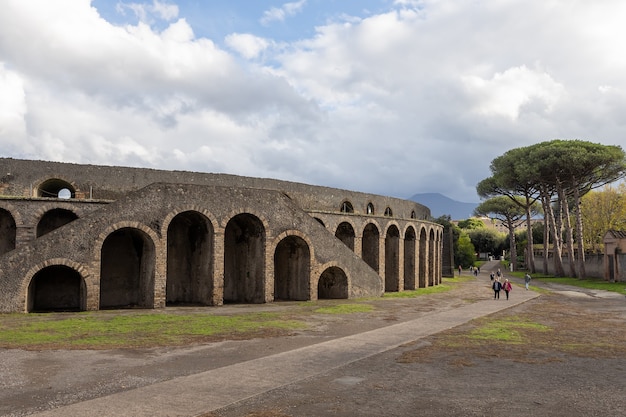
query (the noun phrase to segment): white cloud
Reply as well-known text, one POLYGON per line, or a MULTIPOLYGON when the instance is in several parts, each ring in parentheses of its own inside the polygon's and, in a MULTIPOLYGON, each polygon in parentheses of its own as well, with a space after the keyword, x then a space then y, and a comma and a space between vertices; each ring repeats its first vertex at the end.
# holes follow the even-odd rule
MULTIPOLYGON (((89 0, 27 1, 10 0, 3 3, 0 24, 0 148, 6 156, 207 171, 286 179, 405 197, 417 192, 437 191, 464 201, 476 200, 474 185, 489 174, 489 161, 511 148, 554 138, 579 138, 621 145, 626 134, 626 59, 621 51, 626 50, 626 3, 610 0, 595 2, 524 2, 520 0, 501 2, 397 0, 390 10, 365 17, 352 16, 317 25, 315 36, 291 43, 258 35, 247 27, 226 37, 226 51, 215 41, 195 35, 192 20, 174 8, 174 2, 152 2, 131 10, 146 17, 136 24, 114 25, 102 19, 89 0)), ((303 10, 305 2, 288 3, 268 15, 282 20, 303 10)), ((310 9, 324 2, 306 4, 310 9)))
POLYGON ((489 81, 476 76, 470 76, 462 77, 471 98, 474 102, 474 110, 484 116, 501 115, 513 120, 517 120, 523 106, 528 105, 535 101, 540 103, 541 110, 549 113, 555 106, 563 92, 563 86, 553 80, 549 74, 535 70, 530 70, 524 66, 510 68, 501 73, 495 73, 489 81))
POLYGON ((17 73, 7 70, 2 62, 0 63, 0 138, 4 138, 14 146, 20 143, 26 137, 26 126, 24 118, 27 112, 23 83, 20 77, 17 73))
POLYGON ((285 3, 279 8, 274 7, 264 12, 262 17, 260 20, 261 24, 267 25, 275 21, 283 21, 287 18, 295 15, 302 11, 305 5, 307 0, 298 0, 300 1, 285 3))
POLYGON ((270 44, 267 40, 250 34, 239 34, 235 33, 227 36, 225 40, 226 45, 247 59, 256 59, 263 51, 267 49, 270 44))
POLYGON ((120 1, 116 5, 116 9, 119 13, 124 14, 126 10, 131 10, 140 21, 148 23, 152 22, 155 17, 160 20, 171 21, 177 18, 179 13, 179 9, 177 5, 171 4, 157 0, 153 0, 153 3, 125 3, 120 1))

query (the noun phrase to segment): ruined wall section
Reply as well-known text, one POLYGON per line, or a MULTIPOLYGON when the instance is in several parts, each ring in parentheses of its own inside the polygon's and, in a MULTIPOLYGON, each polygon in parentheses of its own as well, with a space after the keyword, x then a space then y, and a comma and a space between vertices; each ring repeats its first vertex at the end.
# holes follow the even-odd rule
MULTIPOLYGON (((140 229, 153 239, 156 247, 155 307, 164 305, 166 258, 166 222, 175 213, 194 208, 208 214, 214 225, 216 241, 223 237, 227 222, 234 216, 241 213, 250 213, 261 219, 266 226, 266 273, 267 281, 271 282, 272 272, 271 260, 278 236, 296 231, 310 240, 313 257, 311 280, 311 287, 315 286, 320 273, 330 264, 344 269, 350 280, 350 297, 373 296, 382 296, 383 288, 381 278, 358 257, 331 233, 281 192, 247 188, 204 186, 186 184, 157 183, 128 194, 105 206, 99 208, 74 221, 0 257, 0 311, 24 311, 29 282, 33 275, 46 266, 60 264, 69 266, 78 271, 86 282, 88 294, 97 294, 99 282, 100 246, 107 235, 119 227, 132 227, 140 229)), ((215 276, 216 281, 223 273, 223 253, 216 249, 215 276)), ((88 303, 87 309, 98 308, 92 298, 88 303)), ((271 294, 271 287, 266 292, 271 294)))
POLYGON ((125 194, 158 182, 266 189, 284 192, 306 211, 318 211, 337 212, 345 201, 351 202, 355 214, 367 214, 367 206, 371 203, 375 209, 375 214, 382 215, 388 206, 392 211, 392 217, 398 218, 426 220, 430 219, 430 210, 425 206, 408 200, 333 188, 272 179, 247 177, 225 174, 202 173, 183 171, 171 171, 140 168, 89 165, 42 161, 36 161, 7 158, 0 158, 0 196, 34 197, 38 185, 51 178, 58 178, 68 182, 76 191, 76 198, 89 198, 107 200, 116 200, 125 194))

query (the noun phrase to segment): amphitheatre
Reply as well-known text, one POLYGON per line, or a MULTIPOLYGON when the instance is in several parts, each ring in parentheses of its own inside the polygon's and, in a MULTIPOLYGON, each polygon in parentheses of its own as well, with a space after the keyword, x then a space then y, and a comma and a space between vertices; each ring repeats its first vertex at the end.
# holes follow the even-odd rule
POLYGON ((364 193, 284 181, 219 174, 0 158, 0 312, 78 311, 126 308, 163 308, 167 306, 218 306, 228 303, 258 304, 282 300, 308 300, 380 296, 385 292, 403 291, 437 285, 452 269, 450 252, 442 226, 431 221, 429 208, 412 201, 364 193))

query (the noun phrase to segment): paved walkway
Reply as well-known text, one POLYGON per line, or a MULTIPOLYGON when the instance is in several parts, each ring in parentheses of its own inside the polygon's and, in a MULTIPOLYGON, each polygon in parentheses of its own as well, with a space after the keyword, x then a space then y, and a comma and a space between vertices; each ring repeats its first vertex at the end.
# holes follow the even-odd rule
MULTIPOLYGON (((463 324, 473 319, 500 311, 527 301, 539 295, 533 291, 518 291, 512 299, 496 301, 489 298, 451 310, 432 313, 421 318, 276 354, 158 383, 143 387, 58 408, 33 415, 38 417, 111 416, 157 417, 162 416, 195 416, 212 411, 285 385, 294 383, 395 348, 402 345, 463 324)), ((476 279, 475 285, 485 286, 485 279, 476 279)), ((483 267, 483 276, 490 269, 483 267)))

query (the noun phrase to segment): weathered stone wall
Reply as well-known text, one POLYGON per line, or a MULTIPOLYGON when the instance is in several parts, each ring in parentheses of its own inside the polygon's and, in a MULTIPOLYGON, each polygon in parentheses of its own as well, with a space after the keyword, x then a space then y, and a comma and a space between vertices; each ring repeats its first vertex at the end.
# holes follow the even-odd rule
POLYGON ((35 306, 86 309, 110 308, 131 305, 148 308, 162 307, 171 302, 219 305, 225 302, 267 302, 277 299, 315 299, 320 296, 353 298, 440 284, 442 272, 442 226, 425 220, 431 215, 427 208, 413 202, 381 196, 282 181, 210 174, 0 159, 4 175, 0 180, 0 226, 4 234, 15 233, 14 241, 3 239, 0 257, 0 311, 31 311, 35 306), (39 197, 55 194, 61 187, 70 189, 72 199, 39 197), (37 230, 43 222, 45 233, 37 230))
MULTIPOLYGON (((587 277, 604 279, 604 254, 597 254, 593 255, 585 255, 585 270, 587 277)), ((553 275, 555 273, 554 260, 551 256, 548 260, 548 270, 543 272, 543 257, 535 255, 535 267, 537 271, 553 275)), ((562 257, 564 269, 567 275, 569 271, 569 261, 567 255, 562 257)))
POLYGON ((334 212, 338 211, 343 202, 347 201, 351 203, 356 214, 367 214, 367 207, 371 202, 377 215, 383 215, 386 208, 390 208, 395 218, 412 218, 426 220, 430 219, 430 210, 421 204, 407 200, 383 196, 279 180, 247 177, 224 174, 216 174, 180 171, 170 171, 139 168, 86 165, 41 161, 33 161, 5 158, 0 158, 0 171, 3 175, 0 179, 0 196, 36 197, 41 184, 53 178, 63 180, 73 187, 77 198, 82 199, 115 200, 127 193, 157 182, 161 182, 232 187, 244 187, 282 191, 295 201, 302 209, 334 212))

